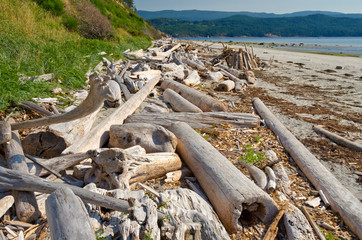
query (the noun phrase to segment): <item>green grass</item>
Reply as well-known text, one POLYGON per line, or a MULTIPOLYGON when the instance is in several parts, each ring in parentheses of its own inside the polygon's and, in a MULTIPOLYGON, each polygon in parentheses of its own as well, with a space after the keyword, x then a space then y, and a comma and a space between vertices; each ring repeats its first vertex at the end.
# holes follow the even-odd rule
POLYGON ((265 159, 265 155, 263 153, 259 152, 258 153, 252 148, 251 144, 249 144, 245 146, 245 151, 243 155, 243 156, 240 157, 240 160, 247 163, 254 164, 262 161, 265 159))

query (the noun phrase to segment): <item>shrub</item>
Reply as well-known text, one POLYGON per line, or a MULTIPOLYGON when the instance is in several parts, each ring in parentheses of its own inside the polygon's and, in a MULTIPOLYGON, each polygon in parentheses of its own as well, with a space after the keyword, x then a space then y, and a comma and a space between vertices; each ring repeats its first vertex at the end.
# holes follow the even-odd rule
POLYGON ((63 4, 62 0, 35 0, 41 7, 49 11, 53 14, 57 16, 58 16, 64 13, 64 2, 63 4))
POLYGON ((70 31, 77 31, 78 29, 78 20, 75 18, 71 16, 67 15, 68 16, 64 16, 62 20, 63 25, 70 31))

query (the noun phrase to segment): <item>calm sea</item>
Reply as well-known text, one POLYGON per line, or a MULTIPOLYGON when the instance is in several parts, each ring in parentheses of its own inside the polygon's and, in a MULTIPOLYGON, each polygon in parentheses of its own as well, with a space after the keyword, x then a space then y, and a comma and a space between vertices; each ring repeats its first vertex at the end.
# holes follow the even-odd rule
POLYGON ((208 37, 210 38, 202 37, 198 37, 194 38, 182 38, 180 39, 197 40, 215 41, 228 42, 242 42, 262 44, 264 43, 271 47, 302 51, 332 53, 354 55, 362 56, 362 37, 208 37))

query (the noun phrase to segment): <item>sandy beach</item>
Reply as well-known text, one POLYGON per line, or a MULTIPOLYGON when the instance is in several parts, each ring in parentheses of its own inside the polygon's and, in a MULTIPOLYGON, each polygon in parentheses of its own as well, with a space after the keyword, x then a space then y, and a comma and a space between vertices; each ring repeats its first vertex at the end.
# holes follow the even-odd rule
MULTIPOLYGON (((362 170, 362 154, 337 145, 317 133, 312 129, 312 125, 321 125, 328 130, 348 139, 362 144, 362 58, 305 53, 256 46, 253 53, 269 66, 255 72, 258 78, 255 85, 248 87, 245 94, 261 98, 268 107, 274 112, 284 125, 316 155, 322 162, 358 199, 362 200, 362 193, 361 176, 354 173, 362 170)), ((216 50, 223 48, 222 43, 213 43, 197 42, 197 44, 208 46, 216 50)), ((234 43, 228 44, 223 44, 233 48, 239 48, 243 46, 234 43)))

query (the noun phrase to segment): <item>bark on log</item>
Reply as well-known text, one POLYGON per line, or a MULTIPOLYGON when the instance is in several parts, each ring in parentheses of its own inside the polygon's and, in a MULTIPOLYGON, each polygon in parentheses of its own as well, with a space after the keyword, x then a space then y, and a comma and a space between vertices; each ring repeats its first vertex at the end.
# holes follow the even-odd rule
POLYGON ((37 119, 21 122, 11 124, 12 130, 22 129, 49 125, 53 124, 66 122, 81 118, 86 116, 100 109, 103 105, 105 99, 111 100, 115 100, 115 95, 110 89, 107 83, 97 75, 99 73, 95 73, 90 76, 90 89, 89 93, 87 97, 78 107, 71 111, 63 114, 49 116, 49 117, 37 119))
POLYGON ((177 93, 171 89, 170 90, 169 88, 164 91, 163 96, 165 102, 170 104, 175 112, 191 112, 198 113, 202 112, 202 110, 187 100, 177 93))
POLYGON ((173 90, 182 96, 189 101, 197 106, 201 109, 206 112, 215 111, 226 111, 226 106, 221 102, 198 91, 182 84, 174 81, 163 81, 161 85, 161 86, 164 90, 168 88, 169 88, 173 90))
POLYGON ((313 126, 313 128, 315 131, 324 135, 333 141, 342 146, 352 149, 356 151, 362 152, 362 145, 359 144, 351 141, 342 137, 330 132, 322 128, 317 126, 313 126))
POLYGON ((0 144, 2 144, 11 141, 11 135, 12 137, 11 131, 11 127, 9 122, 5 121, 0 121, 0 144))
POLYGON ((120 107, 115 110, 111 115, 106 118, 96 126, 89 132, 80 140, 76 143, 64 150, 62 154, 77 153, 84 152, 90 149, 95 149, 103 146, 108 139, 109 135, 109 129, 111 125, 118 124, 122 124, 123 120, 135 111, 148 95, 155 85, 159 82, 160 76, 156 76, 156 77, 152 79, 137 93, 120 107))
POLYGON ((277 214, 278 208, 274 201, 262 190, 244 175, 227 159, 220 153, 208 142, 196 132, 191 127, 185 123, 175 123, 168 128, 178 137, 179 142, 177 149, 183 160, 188 165, 195 175, 198 181, 213 205, 221 220, 228 231, 232 232, 237 231, 242 229, 242 224, 250 224, 253 220, 256 217, 265 222, 269 221, 277 214))
MULTIPOLYGON (((26 222, 34 222, 39 218, 41 214, 38 207, 34 192, 28 191, 13 191, 13 195, 15 199, 15 204, 16 214, 19 220, 26 222)), ((15 132, 12 132, 12 140, 6 144, 5 149, 5 153, 7 160, 8 166, 12 169, 28 175, 28 170, 19 137, 15 132)))
POLYGON ((253 101, 254 106, 259 114, 264 118, 268 126, 279 138, 282 144, 286 149, 303 172, 312 183, 318 190, 323 190, 333 210, 338 212, 346 223, 354 233, 356 233, 359 238, 362 238, 362 205, 359 200, 338 181, 320 162, 301 142, 297 140, 294 136, 273 114, 262 102, 260 99, 256 98, 253 101))
POLYGON ((228 92, 234 89, 235 87, 235 82, 231 80, 227 80, 222 82, 218 85, 217 90, 221 91, 228 92))
POLYGON ((50 195, 45 202, 46 209, 46 213, 51 235, 52 239, 86 239, 95 240, 96 238, 89 219, 87 210, 85 208, 84 204, 79 197, 76 196, 68 187, 63 187, 58 189, 50 195))
POLYGON ((166 128, 176 121, 187 122, 192 128, 206 128, 221 124, 222 122, 226 122, 234 127, 245 128, 253 128, 259 126, 260 122, 260 118, 252 114, 224 112, 214 112, 192 113, 179 113, 174 112, 170 113, 156 113, 134 114, 128 117, 125 121, 127 123, 139 122, 148 123, 152 123, 160 125, 166 127, 166 128))
POLYGON ((22 107, 27 109, 30 110, 34 111, 44 116, 51 116, 55 114, 51 112, 36 104, 32 102, 28 101, 21 101, 21 105, 22 107))

